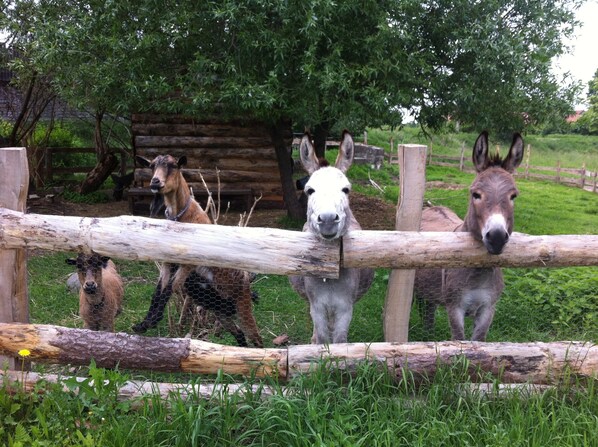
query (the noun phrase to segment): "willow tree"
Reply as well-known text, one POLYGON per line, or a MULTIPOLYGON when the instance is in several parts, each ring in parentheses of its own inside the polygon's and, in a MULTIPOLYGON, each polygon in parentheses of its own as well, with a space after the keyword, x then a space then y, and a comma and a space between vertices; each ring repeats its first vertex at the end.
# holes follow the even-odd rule
POLYGON ((126 0, 116 2, 67 0, 50 2, 10 0, 8 4, 33 3, 39 19, 31 32, 35 43, 35 58, 41 71, 50 72, 59 94, 75 104, 89 104, 99 111, 120 114, 143 111, 258 118, 270 124, 278 153, 286 202, 292 215, 301 216, 290 175, 291 164, 281 136, 291 123, 296 129, 311 128, 321 144, 329 130, 347 128, 357 132, 366 126, 401 125, 405 111, 414 114, 423 126, 438 127, 450 116, 473 126, 493 130, 523 130, 528 116, 539 122, 550 111, 565 104, 574 90, 562 87, 550 71, 551 59, 566 51, 561 41, 574 30, 574 11, 580 2, 546 0, 513 2, 505 0, 491 0, 473 3, 468 0, 439 0, 431 3, 412 0, 355 1, 311 0, 224 0, 219 2, 126 0))

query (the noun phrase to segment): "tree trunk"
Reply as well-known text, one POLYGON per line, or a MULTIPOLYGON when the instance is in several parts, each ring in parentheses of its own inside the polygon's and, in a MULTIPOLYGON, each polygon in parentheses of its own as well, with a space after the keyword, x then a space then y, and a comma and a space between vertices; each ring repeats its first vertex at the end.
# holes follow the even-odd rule
POLYGON ((94 169, 89 173, 81 184, 79 192, 82 194, 87 194, 97 190, 112 172, 118 167, 119 163, 118 159, 114 153, 106 153, 98 162, 94 169))
POLYGON ((314 142, 314 146, 317 157, 321 158, 325 158, 326 144, 326 140, 327 140, 330 128, 330 124, 327 120, 323 122, 318 124, 314 128, 313 134, 314 142))
POLYGON ((102 111, 97 111, 95 115, 94 147, 95 146, 97 160, 100 162, 104 159, 107 153, 107 150, 102 133, 102 123, 104 112, 102 111))
POLYGON ((525 343, 437 342, 407 343, 345 343, 325 345, 296 345, 285 348, 250 348, 222 345, 192 339, 151 337, 68 328, 59 326, 10 323, 2 323, 0 327, 0 354, 14 356, 22 349, 29 349, 31 361, 88 366, 93 358, 98 367, 149 370, 165 372, 186 372, 202 374, 215 374, 219 372, 257 377, 275 376, 283 380, 313 371, 315 361, 331 359, 330 365, 350 371, 366 360, 386 367, 398 379, 420 380, 433 377, 441 366, 466 365, 472 381, 486 380, 486 373, 499 378, 504 383, 556 384, 563 380, 595 380, 598 373, 598 346, 591 343, 565 341, 525 343))
POLYGON ((271 126, 271 135, 277 157, 283 194, 284 203, 289 217, 299 220, 305 220, 306 216, 307 210, 300 202, 297 196, 296 188, 292 178, 292 169, 291 154, 287 147, 284 137, 285 131, 290 125, 287 121, 282 120, 278 120, 275 124, 271 126))

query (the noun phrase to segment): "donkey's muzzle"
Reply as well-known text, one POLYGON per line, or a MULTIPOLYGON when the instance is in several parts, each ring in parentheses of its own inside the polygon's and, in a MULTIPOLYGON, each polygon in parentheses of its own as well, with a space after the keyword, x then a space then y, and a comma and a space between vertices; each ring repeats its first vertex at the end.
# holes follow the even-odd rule
POLYGON ((337 237, 340 221, 340 217, 335 213, 323 213, 318 216, 317 221, 319 233, 323 238, 327 239, 331 239, 337 237))
POLYGON ((502 253, 503 250, 509 239, 509 234, 505 230, 500 228, 496 228, 489 231, 484 235, 483 241, 486 248, 489 253, 497 255, 502 253))

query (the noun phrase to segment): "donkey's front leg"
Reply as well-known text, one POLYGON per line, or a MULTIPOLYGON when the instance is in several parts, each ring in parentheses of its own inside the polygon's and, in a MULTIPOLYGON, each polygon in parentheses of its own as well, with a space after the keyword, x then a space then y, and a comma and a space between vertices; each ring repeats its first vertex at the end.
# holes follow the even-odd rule
POLYGON ((480 307, 476 313, 474 320, 474 324, 472 338, 473 341, 485 341, 490 326, 493 320, 494 315, 495 311, 495 305, 489 304, 480 307))
POLYGON ((329 344, 331 341, 328 325, 327 314, 325 306, 319 300, 315 299, 316 300, 310 300, 310 314, 314 328, 312 339, 312 344, 329 344))
POLYGON ((447 308, 448 315, 452 338, 452 340, 465 340, 464 326, 464 322, 465 312, 462 308, 457 305, 457 306, 447 308))
POLYGON ((347 303, 346 307, 344 306, 336 311, 334 327, 333 332, 333 343, 346 343, 348 339, 348 334, 350 323, 352 319, 352 315, 353 307, 347 303))

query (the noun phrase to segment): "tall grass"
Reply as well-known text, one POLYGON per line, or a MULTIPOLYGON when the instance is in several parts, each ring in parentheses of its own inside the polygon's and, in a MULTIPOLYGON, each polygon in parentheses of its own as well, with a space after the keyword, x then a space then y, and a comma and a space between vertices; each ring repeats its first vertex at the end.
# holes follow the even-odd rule
MULTIPOLYGON (((311 374, 297 377, 283 385, 274 381, 265 382, 275 393, 268 397, 250 390, 251 379, 243 391, 226 395, 215 394, 208 400, 195 395, 185 398, 175 395, 165 400, 149 396, 133 402, 118 399, 118 388, 127 378, 125 374, 91 367, 89 379, 82 383, 65 382, 68 392, 58 385, 40 384, 35 392, 29 394, 3 386, 0 390, 0 440, 6 447, 30 445, 91 446, 332 446, 429 446, 433 445, 538 446, 596 446, 596 420, 598 413, 598 392, 594 383, 584 384, 573 381, 537 394, 526 387, 500 391, 500 381, 474 372, 466 360, 456 359, 451 367, 443 367, 430 379, 416 380, 407 373, 399 381, 387 370, 368 363, 359 364, 352 373, 344 372, 332 361, 316 364, 311 374), (472 382, 472 374, 475 381, 490 381, 491 387, 486 392, 472 382)), ((216 382, 225 384, 228 379, 220 375, 216 382)))

